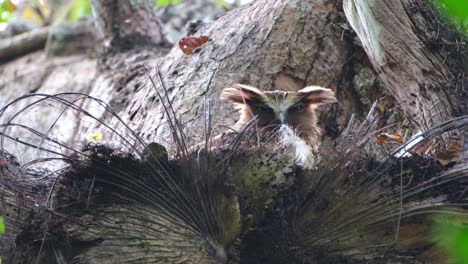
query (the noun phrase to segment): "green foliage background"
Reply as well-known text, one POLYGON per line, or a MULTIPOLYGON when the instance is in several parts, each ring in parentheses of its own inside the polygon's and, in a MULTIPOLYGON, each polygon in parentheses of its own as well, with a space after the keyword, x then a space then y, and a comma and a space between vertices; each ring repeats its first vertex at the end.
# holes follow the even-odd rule
MULTIPOLYGON (((468 0, 430 0, 437 10, 448 20, 464 33, 468 35, 468 0)), ((71 4, 70 12, 68 17, 70 21, 76 21, 81 17, 91 14, 91 8, 88 0, 70 0, 69 4, 71 4)), ((0 0, 0 23, 7 23, 15 10, 15 7, 10 0, 0 0)), ((165 7, 171 5, 176 5, 182 2, 182 0, 153 0, 156 8, 165 7)), ((226 2, 222 0, 215 0, 220 5, 225 7, 226 2)), ((31 1, 31 4, 35 4, 36 1, 31 1)))
MULTIPOLYGON (((5 228, 4 221, 2 217, 0 217, 0 235, 3 234, 4 234, 5 230, 5 228)), ((2 263, 1 256, 0 257, 0 264, 2 263)))
POLYGON ((468 0, 432 0, 432 2, 435 6, 438 11, 448 20, 452 23, 461 31, 466 34, 468 34, 468 0))
POLYGON ((72 7, 70 11, 69 18, 70 21, 76 21, 81 17, 83 17, 91 14, 91 7, 89 1, 90 0, 75 0, 72 7))
POLYGON ((4 23, 8 22, 11 17, 13 12, 16 8, 9 0, 0 0, 0 23, 4 23))
POLYGON ((164 7, 171 5, 175 5, 180 3, 182 1, 180 0, 154 0, 154 4, 157 8, 164 7))
POLYGON ((436 216, 433 220, 431 231, 431 236, 434 242, 438 242, 439 247, 446 255, 450 257, 454 260, 456 264, 464 264, 468 263, 468 218, 464 217, 458 217, 436 216))
POLYGON ((0 217, 0 234, 4 234, 5 230, 4 221, 2 217, 0 217))

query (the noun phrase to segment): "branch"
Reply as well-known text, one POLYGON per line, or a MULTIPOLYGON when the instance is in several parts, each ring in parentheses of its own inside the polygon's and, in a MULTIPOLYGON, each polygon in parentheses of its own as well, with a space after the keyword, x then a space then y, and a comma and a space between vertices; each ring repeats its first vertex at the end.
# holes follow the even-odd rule
POLYGON ((44 48, 49 32, 50 28, 50 27, 39 28, 4 40, 0 40, 0 61, 4 61, 12 59, 29 53, 40 49, 44 48))

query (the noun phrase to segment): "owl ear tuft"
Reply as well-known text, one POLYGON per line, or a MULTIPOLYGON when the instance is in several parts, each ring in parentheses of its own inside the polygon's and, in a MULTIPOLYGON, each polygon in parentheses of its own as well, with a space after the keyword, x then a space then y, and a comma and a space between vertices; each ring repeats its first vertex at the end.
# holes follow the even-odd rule
POLYGON ((257 101, 262 100, 263 94, 260 90, 254 87, 249 86, 240 84, 236 84, 231 87, 224 88, 221 93, 220 98, 225 101, 231 102, 237 104, 243 104, 247 102, 257 101))
POLYGON ((308 86, 298 91, 298 95, 303 97, 302 101, 308 104, 320 105, 325 104, 338 102, 335 96, 335 93, 330 89, 317 86, 308 86))

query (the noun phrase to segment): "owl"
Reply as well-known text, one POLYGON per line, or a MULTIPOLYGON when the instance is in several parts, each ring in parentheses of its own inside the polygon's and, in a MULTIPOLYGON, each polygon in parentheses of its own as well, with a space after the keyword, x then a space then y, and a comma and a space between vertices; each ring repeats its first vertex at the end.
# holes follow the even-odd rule
POLYGON ((254 87, 238 84, 232 87, 224 88, 221 94, 221 99, 225 101, 233 103, 240 113, 240 117, 234 128, 239 129, 249 122, 255 116, 257 116, 257 125, 260 130, 269 131, 277 130, 280 135, 280 141, 284 144, 292 144, 295 148, 297 162, 305 167, 311 168, 313 161, 313 156, 317 146, 320 130, 317 125, 317 118, 315 110, 317 106, 337 102, 334 92, 330 89, 316 86, 308 86, 296 92, 274 90, 276 91, 262 91, 254 87))

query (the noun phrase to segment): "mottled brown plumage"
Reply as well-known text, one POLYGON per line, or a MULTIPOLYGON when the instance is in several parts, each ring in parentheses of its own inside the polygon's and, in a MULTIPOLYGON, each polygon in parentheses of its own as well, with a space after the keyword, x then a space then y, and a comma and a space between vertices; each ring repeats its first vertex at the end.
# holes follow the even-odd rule
POLYGON ((263 129, 272 129, 281 125, 285 125, 291 128, 296 134, 310 145, 314 146, 320 131, 317 125, 317 119, 315 109, 319 105, 337 102, 333 90, 316 86, 312 86, 306 87, 297 92, 275 91, 260 91, 259 89, 245 85, 237 84, 232 87, 226 88, 221 92, 221 99, 233 103, 240 111, 240 118, 235 127, 239 129, 248 122, 255 116, 258 116, 257 125, 263 129))
POLYGON ((297 92, 276 91, 261 91, 257 88, 245 85, 237 84, 232 87, 226 88, 221 92, 221 99, 233 103, 240 111, 240 119, 236 124, 235 128, 239 129, 250 121, 255 116, 257 116, 257 124, 260 129, 269 131, 278 127, 281 134, 281 141, 286 144, 294 144, 296 151, 296 158, 299 163, 306 167, 310 167, 313 162, 313 153, 317 146, 317 140, 321 130, 317 126, 317 119, 315 110, 318 105, 337 102, 333 90, 316 86, 305 87, 297 92))

